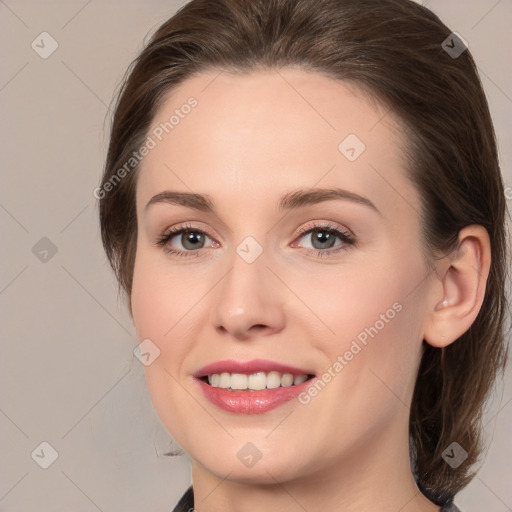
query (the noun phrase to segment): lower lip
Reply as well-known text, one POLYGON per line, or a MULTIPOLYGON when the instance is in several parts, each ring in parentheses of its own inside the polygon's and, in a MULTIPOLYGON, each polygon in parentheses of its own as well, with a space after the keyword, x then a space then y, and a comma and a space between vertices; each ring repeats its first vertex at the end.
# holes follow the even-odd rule
POLYGON ((269 411, 288 401, 292 400, 302 393, 316 378, 312 378, 300 384, 287 387, 279 387, 274 389, 270 389, 246 391, 240 391, 211 386, 201 379, 196 379, 203 393, 210 402, 222 409, 231 412, 245 414, 257 414, 269 411))

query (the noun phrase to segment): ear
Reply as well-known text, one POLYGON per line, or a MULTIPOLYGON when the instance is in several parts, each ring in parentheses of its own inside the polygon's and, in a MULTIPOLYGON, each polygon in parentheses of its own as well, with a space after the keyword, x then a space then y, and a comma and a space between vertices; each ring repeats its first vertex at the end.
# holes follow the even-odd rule
POLYGON ((484 227, 479 225, 472 225, 460 230, 457 249, 441 260, 436 265, 437 279, 432 288, 424 333, 424 341, 435 347, 445 347, 457 339, 468 330, 479 313, 484 297, 491 261, 491 251, 489 235, 484 227))

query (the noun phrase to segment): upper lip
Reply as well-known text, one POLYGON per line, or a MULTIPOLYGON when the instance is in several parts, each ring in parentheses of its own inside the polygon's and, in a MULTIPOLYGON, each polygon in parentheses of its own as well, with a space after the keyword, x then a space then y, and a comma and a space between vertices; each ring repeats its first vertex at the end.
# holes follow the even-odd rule
POLYGON ((248 361, 226 360, 218 361, 204 366, 194 373, 194 377, 199 378, 214 374, 227 373, 251 374, 259 372, 265 372, 276 371, 280 373, 289 373, 293 375, 308 375, 313 374, 313 372, 274 361, 261 359, 254 359, 248 361))

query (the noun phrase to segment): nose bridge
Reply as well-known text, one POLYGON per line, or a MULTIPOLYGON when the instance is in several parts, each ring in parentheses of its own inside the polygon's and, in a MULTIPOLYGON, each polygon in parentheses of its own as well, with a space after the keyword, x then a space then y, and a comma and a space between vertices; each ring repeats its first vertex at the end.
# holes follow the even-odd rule
POLYGON ((250 329, 258 325, 258 331, 263 327, 272 330, 280 329, 283 321, 283 313, 282 306, 279 302, 280 294, 276 287, 275 278, 266 266, 270 264, 267 252, 263 247, 254 237, 248 236, 235 248, 230 263, 230 268, 224 278, 219 285, 213 310, 213 323, 216 328, 225 330, 239 338, 245 338, 250 335, 250 329))

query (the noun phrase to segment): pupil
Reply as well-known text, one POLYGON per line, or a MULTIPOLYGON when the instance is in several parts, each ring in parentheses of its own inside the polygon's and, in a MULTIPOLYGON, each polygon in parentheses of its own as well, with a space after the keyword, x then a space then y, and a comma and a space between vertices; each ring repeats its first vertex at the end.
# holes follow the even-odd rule
POLYGON ((316 231, 316 237, 313 238, 316 239, 322 244, 327 244, 327 246, 325 247, 320 247, 323 248, 328 248, 332 247, 332 242, 329 246, 329 242, 331 242, 335 239, 333 235, 332 234, 325 231, 316 231))
POLYGON ((187 248, 192 249, 196 249, 198 244, 194 245, 194 241, 195 242, 199 241, 200 242, 203 235, 198 233, 189 231, 183 234, 185 238, 185 242, 182 242, 184 247, 187 248), (187 247, 188 242, 189 243, 193 243, 191 247, 187 247))

